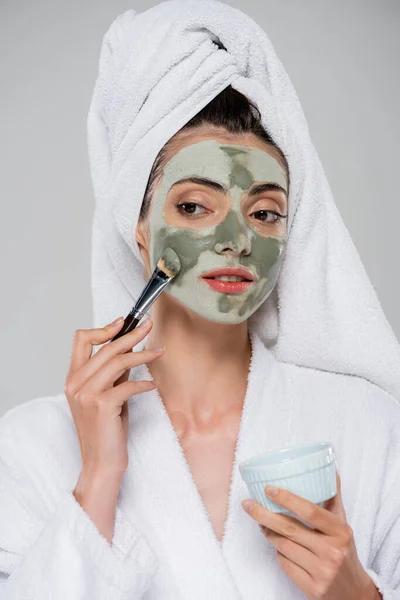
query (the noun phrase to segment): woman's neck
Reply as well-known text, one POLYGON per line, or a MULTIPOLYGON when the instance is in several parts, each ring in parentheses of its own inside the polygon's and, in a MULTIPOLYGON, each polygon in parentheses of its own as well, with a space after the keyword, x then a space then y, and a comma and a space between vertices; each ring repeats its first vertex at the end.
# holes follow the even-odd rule
POLYGON ((152 311, 153 327, 146 342, 146 348, 165 347, 165 352, 161 357, 147 366, 157 386, 167 412, 179 412, 191 425, 217 419, 242 405, 246 389, 251 356, 251 345, 246 321, 236 325, 213 323, 186 311, 168 307, 168 315, 162 302, 154 305, 152 311))

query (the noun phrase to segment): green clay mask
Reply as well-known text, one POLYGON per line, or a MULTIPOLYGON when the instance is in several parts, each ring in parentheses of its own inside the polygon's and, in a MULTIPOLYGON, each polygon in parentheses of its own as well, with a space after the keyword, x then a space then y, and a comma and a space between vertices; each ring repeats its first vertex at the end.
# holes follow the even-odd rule
POLYGON ((277 217, 270 213, 266 222, 255 218, 257 211, 275 211, 286 217, 286 210, 280 210, 278 202, 270 201, 273 194, 266 192, 250 197, 249 188, 257 183, 273 182, 288 192, 285 172, 275 158, 265 151, 251 146, 207 139, 182 147, 165 166, 160 186, 156 190, 152 200, 149 219, 150 235, 150 266, 153 271, 167 246, 173 248, 181 260, 181 270, 164 291, 191 310, 210 321, 235 325, 249 318, 271 293, 277 281, 287 240, 286 220, 282 219, 276 224, 277 217), (227 267, 244 267, 254 273, 255 281, 241 293, 224 293, 211 288, 201 277, 204 272, 227 267), (189 177, 205 178, 223 186, 227 191, 181 183, 170 190, 176 182, 189 177), (192 208, 190 214, 177 207, 180 203, 192 208))

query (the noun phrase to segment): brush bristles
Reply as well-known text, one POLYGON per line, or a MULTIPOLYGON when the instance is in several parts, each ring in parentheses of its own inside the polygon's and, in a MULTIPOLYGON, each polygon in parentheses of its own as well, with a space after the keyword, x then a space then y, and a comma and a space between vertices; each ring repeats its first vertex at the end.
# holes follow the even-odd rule
POLYGON ((163 271, 171 278, 175 277, 179 272, 181 268, 180 260, 178 256, 175 251, 171 248, 167 247, 163 253, 162 257, 157 261, 157 267, 163 271))

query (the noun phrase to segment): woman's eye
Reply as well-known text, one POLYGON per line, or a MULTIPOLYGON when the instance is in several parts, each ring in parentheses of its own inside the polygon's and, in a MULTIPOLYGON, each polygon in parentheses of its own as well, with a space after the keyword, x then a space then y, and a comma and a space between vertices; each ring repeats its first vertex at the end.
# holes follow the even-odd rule
POLYGON ((250 216, 258 215, 262 215, 258 217, 255 217, 256 219, 269 224, 277 224, 287 218, 287 215, 282 215, 276 211, 268 210, 263 209, 263 210, 256 211, 250 216), (267 215, 272 215, 272 220, 266 220, 268 219, 267 215))
POLYGON ((195 207, 204 208, 203 206, 197 203, 191 202, 186 202, 177 205, 177 208, 180 213, 186 215, 194 215, 201 214, 201 212, 195 212, 195 207))
MULTIPOLYGON (((251 216, 264 223, 270 225, 280 224, 283 220, 287 218, 287 215, 282 215, 276 211, 263 209, 264 210, 255 211, 251 216)), ((178 212, 186 216, 197 216, 209 211, 202 205, 198 203, 194 202, 183 202, 185 203, 178 204, 177 207, 178 212)))

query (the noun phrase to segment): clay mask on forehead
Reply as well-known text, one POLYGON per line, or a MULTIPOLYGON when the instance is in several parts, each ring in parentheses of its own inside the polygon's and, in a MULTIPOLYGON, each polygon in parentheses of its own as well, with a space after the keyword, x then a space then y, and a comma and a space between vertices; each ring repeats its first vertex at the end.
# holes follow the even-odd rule
MULTIPOLYGON (((249 318, 271 293, 277 281, 287 239, 285 220, 279 231, 283 235, 278 235, 271 221, 266 225, 252 219, 243 207, 243 199, 251 185, 257 182, 275 182, 287 191, 286 175, 279 163, 268 153, 254 147, 207 139, 184 147, 173 156, 165 166, 160 186, 154 193, 149 216, 150 236, 150 266, 152 271, 166 247, 171 247, 176 251, 181 261, 181 271, 168 286, 165 291, 194 312, 211 321, 220 323, 237 324, 249 318), (180 219, 180 227, 170 216, 176 205, 194 202, 203 206, 202 197, 208 193, 207 188, 201 188, 200 194, 185 193, 183 199, 177 200, 165 210, 168 193, 173 184, 186 177, 203 177, 214 181, 227 188, 227 199, 222 192, 212 191, 214 205, 218 196, 220 204, 224 202, 223 219, 208 226, 206 220, 199 220, 195 227, 188 226, 190 214, 187 220, 180 219), (213 289, 200 277, 204 273, 218 268, 240 266, 251 270, 256 279, 243 293, 224 293, 213 289)), ((269 210, 263 206, 254 210, 269 210)), ((281 215, 287 213, 277 210, 281 215)))

